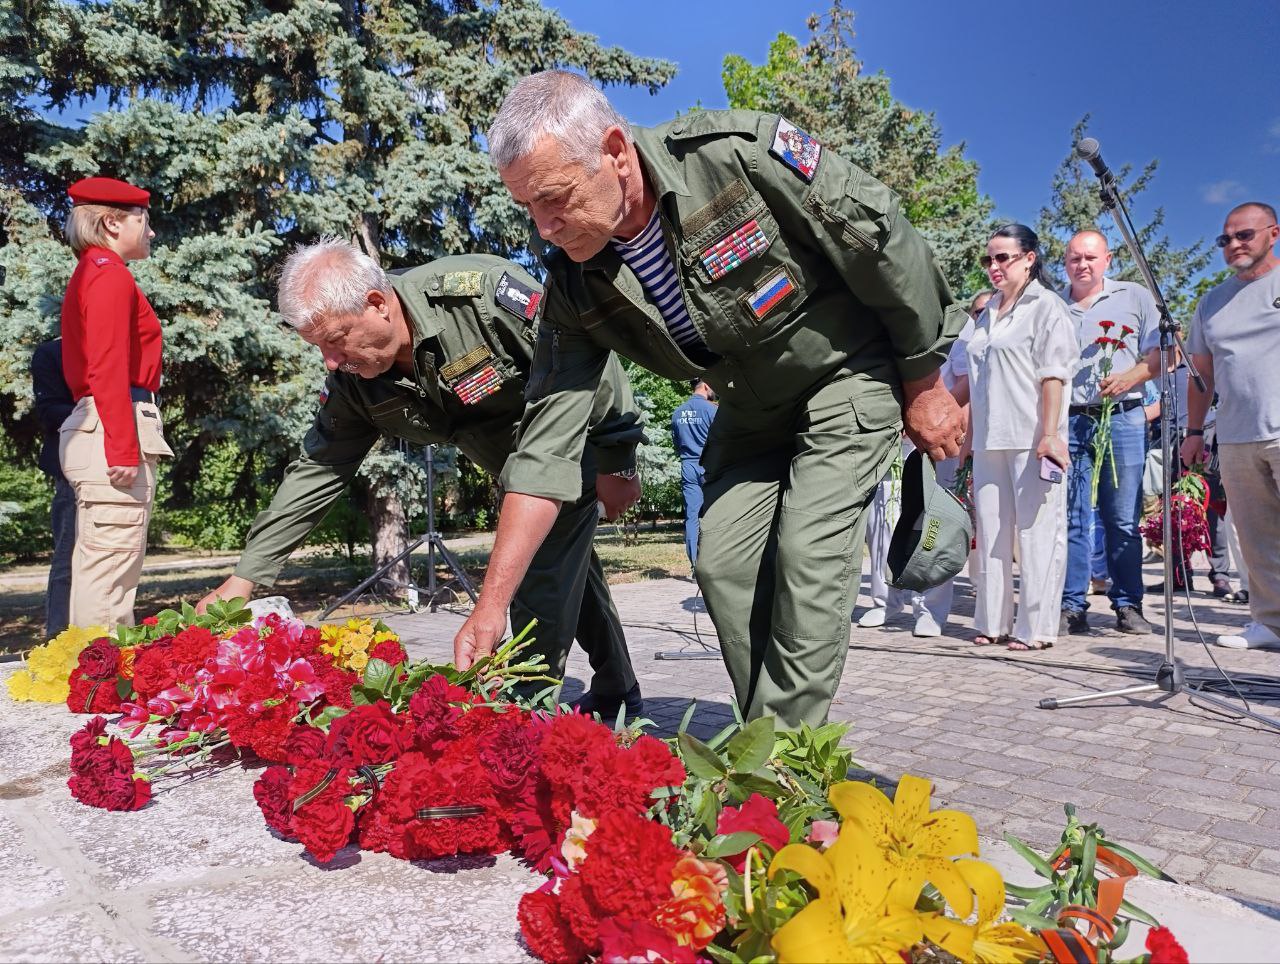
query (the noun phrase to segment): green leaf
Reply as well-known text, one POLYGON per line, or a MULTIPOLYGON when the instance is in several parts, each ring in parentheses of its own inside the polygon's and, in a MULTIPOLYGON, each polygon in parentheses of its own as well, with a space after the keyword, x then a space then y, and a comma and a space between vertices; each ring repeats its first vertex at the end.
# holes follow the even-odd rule
POLYGON ((394 680, 394 668, 384 660, 374 658, 368 661, 363 676, 363 683, 365 687, 379 691, 379 695, 385 695, 394 680))
POLYGON ((329 726, 337 719, 346 715, 350 711, 342 707, 330 705, 326 707, 319 713, 310 720, 312 726, 325 729, 329 726))
POLYGON ((744 852, 749 848, 758 844, 762 838, 758 833, 743 831, 739 831, 725 835, 713 836, 704 849, 702 856, 708 859, 714 859, 727 856, 733 856, 744 852))
POLYGON ((775 746, 774 729, 775 719, 771 717, 761 717, 751 722, 731 739, 726 748, 726 756, 731 770, 740 773, 753 773, 769 760, 775 746))
POLYGON ((1121 902, 1121 910, 1133 918, 1152 927, 1159 927, 1159 922, 1152 915, 1126 900, 1121 902))
POLYGON ((1054 874, 1052 869, 1047 861, 1016 836, 1006 831, 1004 838, 1015 851, 1032 865, 1032 867, 1042 876, 1052 880, 1054 874))
POLYGON ((1011 919, 1025 927, 1032 930, 1053 929, 1058 926, 1055 922, 1021 908, 1007 908, 1006 911, 1011 919))
POLYGON ((728 769, 718 755, 705 744, 689 733, 679 733, 678 743, 685 766, 690 773, 703 779, 716 780, 727 775, 728 769))
POLYGON ((740 729, 740 724, 735 722, 727 725, 718 733, 707 742, 708 746, 713 749, 720 747, 729 737, 740 729))
POLYGON ((122 677, 118 677, 116 681, 116 688, 118 697, 122 700, 126 700, 132 695, 133 691, 132 680, 122 677))
POLYGON ((1036 887, 1028 887, 1005 882, 1005 889, 1007 894, 1014 897, 1029 902, 1036 899, 1052 891, 1052 885, 1047 883, 1036 887))
POLYGON ((697 700, 692 700, 684 714, 677 729, 678 734, 686 731, 696 709, 697 705, 697 700))
POLYGON ((704 789, 700 788, 697 792, 699 796, 697 803, 693 808, 698 824, 705 829, 707 835, 714 835, 722 805, 717 795, 708 788, 704 789))
POLYGON ((1119 856, 1126 858, 1141 872, 1155 878, 1167 881, 1175 880, 1149 860, 1120 845, 1104 840, 1104 845, 1119 856))
POLYGON ((778 796, 781 789, 778 783, 765 774, 759 774, 734 773, 729 775, 728 780, 731 787, 740 791, 742 801, 754 793, 758 793, 770 799, 774 799, 778 796))
POLYGON ((1104 945, 1108 950, 1117 950, 1123 946, 1128 937, 1131 926, 1131 921, 1127 920, 1123 920, 1118 923, 1113 938, 1104 945))
POLYGON ((1084 882, 1093 882, 1095 878, 1098 839, 1096 833, 1087 833, 1084 838, 1080 863, 1080 876, 1084 882))

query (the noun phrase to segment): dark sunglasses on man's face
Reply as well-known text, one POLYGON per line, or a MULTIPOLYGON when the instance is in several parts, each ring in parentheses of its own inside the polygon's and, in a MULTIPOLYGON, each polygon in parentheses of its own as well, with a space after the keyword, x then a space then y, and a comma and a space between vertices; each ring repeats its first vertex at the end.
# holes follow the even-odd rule
POLYGON ((993 256, 989 255, 984 255, 979 258, 980 265, 984 268, 989 268, 993 261, 997 264, 1002 266, 1011 261, 1016 260, 1024 256, 1027 252, 1016 253, 1000 252, 993 256))
POLYGON ((1271 227, 1277 226, 1273 224, 1260 229, 1245 229, 1229 234, 1222 234, 1215 239, 1215 244, 1220 248, 1225 248, 1234 241, 1238 241, 1242 243, 1247 243, 1251 241, 1260 230, 1267 230, 1271 227))

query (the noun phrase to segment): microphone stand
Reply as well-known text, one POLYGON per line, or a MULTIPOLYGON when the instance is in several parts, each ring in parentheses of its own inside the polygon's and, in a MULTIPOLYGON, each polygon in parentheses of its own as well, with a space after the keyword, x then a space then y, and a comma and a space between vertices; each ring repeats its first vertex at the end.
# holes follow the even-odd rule
POLYGON ((1154 682, 1121 689, 1065 698, 1046 698, 1039 701, 1039 708, 1049 710, 1115 697, 1127 697, 1156 692, 1173 695, 1185 692, 1194 698, 1233 714, 1242 715, 1275 729, 1280 729, 1280 723, 1222 698, 1187 686, 1182 663, 1175 657, 1173 623, 1174 568, 1184 560, 1174 561, 1175 549, 1172 536, 1172 494, 1175 460, 1182 458, 1173 443, 1177 428, 1176 411, 1176 388, 1172 363, 1179 355, 1187 367, 1189 376, 1203 393, 1206 386, 1183 342, 1179 325, 1172 318, 1134 230, 1114 176, 1102 161, 1095 140, 1081 143, 1078 152, 1093 168, 1101 183, 1100 196, 1103 208, 1110 213, 1155 301, 1159 313, 1161 401, 1162 484, 1164 589, 1163 598, 1165 653, 1154 682))

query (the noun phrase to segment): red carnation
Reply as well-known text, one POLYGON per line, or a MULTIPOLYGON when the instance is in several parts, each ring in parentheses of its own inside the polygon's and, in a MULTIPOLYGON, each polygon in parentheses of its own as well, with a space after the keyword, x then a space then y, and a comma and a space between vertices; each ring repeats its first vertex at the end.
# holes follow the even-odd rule
POLYGON ((604 815, 585 844, 586 856, 579 870, 587 894, 607 915, 646 913, 670 898, 674 867, 680 855, 671 838, 671 829, 637 814, 615 811, 604 815))
POLYGON ((462 715, 462 709, 453 704, 469 702, 469 695, 466 690, 451 685, 441 676, 437 675, 427 680, 411 699, 409 705, 410 714, 417 724, 414 736, 414 745, 417 750, 429 753, 440 753, 454 735, 454 726, 462 715))
POLYGON ((499 794, 513 801, 536 775, 539 758, 539 732, 536 727, 529 725, 525 714, 513 708, 498 716, 498 721, 477 740, 478 756, 488 775, 491 783, 499 794))
POLYGON ((451 744, 443 755, 435 759, 414 750, 401 756, 384 784, 382 793, 388 800, 386 816, 397 827, 390 835, 389 848, 392 855, 404 859, 429 859, 461 853, 497 853, 506 848, 508 843, 496 817, 496 800, 475 757, 474 744, 465 741, 451 744), (431 810, 445 807, 478 807, 479 813, 458 817, 431 814, 431 810))
POLYGON ((393 666, 401 664, 407 661, 407 654, 402 645, 397 640, 387 639, 377 644, 370 650, 369 655, 371 659, 379 659, 393 666))
POLYGON ((285 759, 285 744, 294 726, 293 721, 299 710, 298 702, 290 697, 275 705, 263 708, 261 712, 255 713, 248 712, 244 707, 233 707, 225 714, 223 722, 232 744, 239 748, 251 750, 264 760, 282 763, 285 759))
POLYGON ((690 947, 681 945, 664 930, 648 920, 632 918, 610 918, 601 923, 600 930, 602 948, 599 958, 602 962, 661 961, 670 964, 694 964, 698 959, 697 953, 690 947))
POLYGON ((171 644, 171 657, 174 664, 191 666, 198 669, 203 667, 207 659, 216 655, 218 640, 210 631, 202 627, 190 626, 173 637, 171 644))
POLYGON ((1150 953, 1149 964, 1189 964, 1189 959, 1187 953, 1167 927, 1157 927, 1150 930, 1147 935, 1145 944, 1146 948, 1150 953))
POLYGON ((1127 336, 1135 333, 1135 329, 1124 324, 1121 328, 1122 336, 1127 336))
POLYGON ((518 915, 522 936, 532 952, 546 962, 582 961, 590 952, 573 933, 560 913, 556 897, 545 891, 539 890, 523 895, 519 903, 518 915))
POLYGON ((353 707, 351 689, 361 681, 359 675, 335 666, 331 657, 327 654, 318 652, 306 657, 314 670, 317 680, 323 688, 325 700, 331 705, 349 709, 353 707))
POLYGON ((327 752, 353 767, 389 763, 411 747, 411 737, 402 718, 393 713, 388 703, 380 700, 376 703, 356 707, 349 713, 336 720, 331 726, 327 743, 327 752))
POLYGON ((145 626, 153 626, 158 625, 158 617, 154 616, 143 617, 142 624, 145 626))
MULTIPOLYGON (((717 835, 726 835, 736 832, 757 833, 761 838, 761 842, 776 851, 789 842, 791 834, 778 818, 776 803, 754 792, 741 807, 726 807, 721 812, 716 829, 717 835)), ((735 855, 724 855, 726 860, 741 874, 744 867, 747 847, 735 855)))
POLYGON ((68 786, 74 798, 88 805, 115 811, 138 810, 147 803, 151 795, 151 784, 144 778, 135 775, 135 765, 131 750, 122 740, 105 735, 106 720, 97 716, 72 737, 71 777, 68 786))
POLYGON ((327 739, 326 733, 317 727, 304 725, 292 727, 285 741, 283 752, 284 763, 296 766, 324 756, 327 739))
POLYGON ((560 911, 575 936, 594 954, 598 953, 600 948, 599 930, 603 913, 588 898, 579 875, 572 874, 561 882, 558 894, 560 911))
POLYGON ((286 766, 275 765, 267 768, 255 783, 253 790, 254 797, 268 826, 279 834, 291 840, 295 839, 292 829, 292 802, 289 793, 293 777, 286 766))
POLYGON ((167 640, 150 644, 139 649, 134 661, 133 687, 139 702, 144 702, 173 686, 178 682, 172 658, 172 646, 167 640))
POLYGON ((355 825, 354 814, 345 801, 353 771, 345 767, 331 768, 327 761, 313 761, 298 768, 288 791, 294 805, 305 795, 320 788, 311 799, 292 813, 293 832, 318 862, 326 863, 349 842, 355 825))
POLYGON ((1106 331, 1115 326, 1115 322, 1108 320, 1099 321, 1099 327, 1106 331))
POLYGON ((120 652, 107 638, 103 637, 96 640, 79 653, 78 668, 84 676, 92 680, 102 680, 113 679, 117 674, 120 663, 120 652))
POLYGON ((121 702, 114 677, 106 679, 90 679, 77 667, 69 676, 69 691, 66 704, 70 711, 76 713, 111 713, 120 712, 121 702))

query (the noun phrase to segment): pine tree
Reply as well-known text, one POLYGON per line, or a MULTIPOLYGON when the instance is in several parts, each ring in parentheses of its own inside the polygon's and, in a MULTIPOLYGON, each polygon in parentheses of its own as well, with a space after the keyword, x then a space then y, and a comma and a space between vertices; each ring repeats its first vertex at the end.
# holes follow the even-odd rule
MULTIPOLYGON (((290 0, 119 0, 103 5, 60 0, 27 0, 14 12, 0 12, 0 87, 45 115, 93 97, 110 103, 81 129, 57 128, 23 144, 19 163, 55 185, 98 173, 126 178, 152 190, 157 242, 152 260, 138 265, 137 277, 166 325, 165 415, 178 457, 169 484, 180 500, 211 448, 232 439, 259 470, 278 472, 295 450, 323 372, 318 357, 291 332, 281 331, 271 310, 271 274, 291 244, 327 233, 353 239, 388 268, 417 264, 445 254, 481 251, 526 258, 530 225, 511 201, 484 151, 484 132, 508 88, 525 73, 559 65, 577 67, 601 83, 661 87, 675 67, 600 44, 533 0, 290 0)), ((39 240, 0 248, 12 282, 0 294, 0 408, 11 422, 27 405, 25 366, 32 344, 56 327, 57 303, 73 262, 56 237, 64 203, 19 183, 24 202, 7 213, 10 233, 34 232, 39 240)), ((377 559, 401 545, 405 509, 421 508, 423 464, 386 445, 365 463, 377 559)))
MULTIPOLYGON (((1066 246, 1072 235, 1081 230, 1096 229, 1106 237, 1113 256, 1112 276, 1118 279, 1144 283, 1112 215, 1103 208, 1098 179, 1075 154, 1074 146, 1087 135, 1089 115, 1085 115, 1073 128, 1070 141, 1071 148, 1052 178, 1050 204, 1041 210, 1036 228, 1045 251, 1047 264, 1060 280, 1065 278, 1063 267, 1066 246)), ((1146 224, 1135 224, 1135 233, 1173 317, 1186 326, 1197 297, 1195 279, 1210 264, 1213 249, 1201 241, 1186 247, 1175 247, 1163 231, 1164 211, 1158 207, 1146 224)), ((1134 176, 1131 164, 1112 169, 1125 204, 1133 217, 1134 199, 1149 187, 1158 167, 1158 161, 1152 159, 1134 176)))
POLYGON ((778 112, 894 189, 903 199, 903 212, 929 242, 948 282, 958 298, 987 285, 977 266, 978 249, 989 234, 991 201, 977 189, 977 163, 965 158, 963 143, 942 149, 941 132, 933 114, 907 107, 892 95, 890 80, 883 72, 867 74, 852 45, 854 13, 837 0, 824 17, 809 17, 810 39, 803 45, 791 35, 779 34, 770 46, 766 62, 758 67, 737 54, 725 58, 722 75, 730 106, 778 112))

